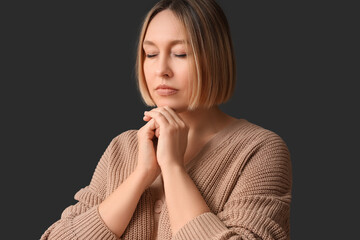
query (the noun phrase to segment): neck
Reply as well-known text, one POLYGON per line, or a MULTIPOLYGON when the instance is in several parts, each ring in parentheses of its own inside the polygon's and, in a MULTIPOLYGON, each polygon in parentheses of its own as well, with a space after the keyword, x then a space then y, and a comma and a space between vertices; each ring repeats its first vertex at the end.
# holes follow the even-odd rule
POLYGON ((186 111, 179 113, 179 115, 189 128, 189 136, 200 136, 198 137, 214 134, 232 122, 236 119, 226 114, 220 110, 218 106, 214 106, 209 109, 205 109, 201 108, 191 111, 186 111))

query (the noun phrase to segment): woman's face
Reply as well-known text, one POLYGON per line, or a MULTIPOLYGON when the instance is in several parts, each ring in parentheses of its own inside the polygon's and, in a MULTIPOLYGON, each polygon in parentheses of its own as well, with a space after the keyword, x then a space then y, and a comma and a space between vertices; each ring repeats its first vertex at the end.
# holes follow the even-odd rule
POLYGON ((169 106, 177 112, 181 112, 186 110, 189 104, 189 99, 191 91, 190 86, 193 80, 194 72, 194 63, 185 28, 182 24, 170 10, 164 10, 156 15, 149 24, 145 36, 143 44, 143 49, 145 53, 145 58, 143 66, 145 78, 149 92, 153 100, 158 107, 169 106))

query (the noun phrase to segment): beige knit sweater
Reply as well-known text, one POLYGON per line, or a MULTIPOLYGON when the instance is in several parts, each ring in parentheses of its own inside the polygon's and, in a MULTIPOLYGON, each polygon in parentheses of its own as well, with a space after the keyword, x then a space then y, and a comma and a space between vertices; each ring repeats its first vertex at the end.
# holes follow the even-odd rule
MULTIPOLYGON (((290 209, 292 178, 290 157, 288 149, 284 142, 277 134, 251 123, 244 119, 240 119, 219 132, 208 142, 194 159, 186 166, 188 174, 193 180, 210 208, 211 212, 205 213, 190 221, 173 236, 166 204, 163 205, 159 220, 158 239, 192 240, 227 239, 290 239, 290 209)), ((119 135, 112 140, 99 161, 89 186, 82 189, 76 193, 75 198, 78 202, 64 210, 60 219, 56 222, 42 235, 41 239, 118 239, 107 227, 102 220, 98 212, 98 205, 120 185, 133 171, 137 162, 137 139, 136 130, 129 130, 119 135)), ((154 197, 148 188, 143 194, 134 213, 133 217, 121 239, 154 239, 154 197)))

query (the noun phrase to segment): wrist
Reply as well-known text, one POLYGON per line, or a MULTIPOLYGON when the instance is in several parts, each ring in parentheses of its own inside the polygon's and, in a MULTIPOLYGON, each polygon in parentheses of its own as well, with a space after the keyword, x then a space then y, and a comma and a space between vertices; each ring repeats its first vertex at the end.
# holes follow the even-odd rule
POLYGON ((168 164, 164 164, 161 168, 162 175, 165 177, 168 175, 169 176, 174 176, 178 174, 187 174, 184 166, 183 166, 179 164, 174 163, 170 164, 170 163, 168 164))
POLYGON ((169 155, 167 156, 162 156, 160 159, 158 156, 158 163, 161 170, 162 171, 169 169, 170 170, 174 169, 179 169, 184 168, 185 170, 184 159, 184 158, 179 156, 175 156, 169 155))
POLYGON ((139 187, 144 191, 152 182, 149 175, 146 171, 142 169, 137 167, 134 171, 133 173, 132 173, 139 183, 139 187))

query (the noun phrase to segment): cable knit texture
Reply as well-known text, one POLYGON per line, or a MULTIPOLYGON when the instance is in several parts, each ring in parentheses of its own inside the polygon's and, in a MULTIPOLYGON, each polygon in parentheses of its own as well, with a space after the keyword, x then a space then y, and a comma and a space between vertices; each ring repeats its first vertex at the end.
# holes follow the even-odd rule
MULTIPOLYGON (((172 233, 167 207, 164 203, 160 216, 157 239, 192 240, 215 240, 236 239, 257 240, 290 239, 290 208, 292 179, 290 155, 285 142, 275 133, 249 122, 243 118, 239 120, 217 133, 201 150, 197 156, 186 166, 187 171, 207 203, 211 211, 200 215, 188 222, 177 233, 172 233)), ((132 172, 136 168, 138 150, 136 130, 129 130, 115 137, 104 152, 96 168, 90 184, 76 193, 75 198, 78 202, 64 210, 60 219, 47 229, 40 239, 119 239, 107 227, 98 212, 98 205, 118 187, 132 172)), ((154 232, 154 200, 150 190, 146 189, 142 195, 132 218, 121 239, 155 239, 154 232)))

